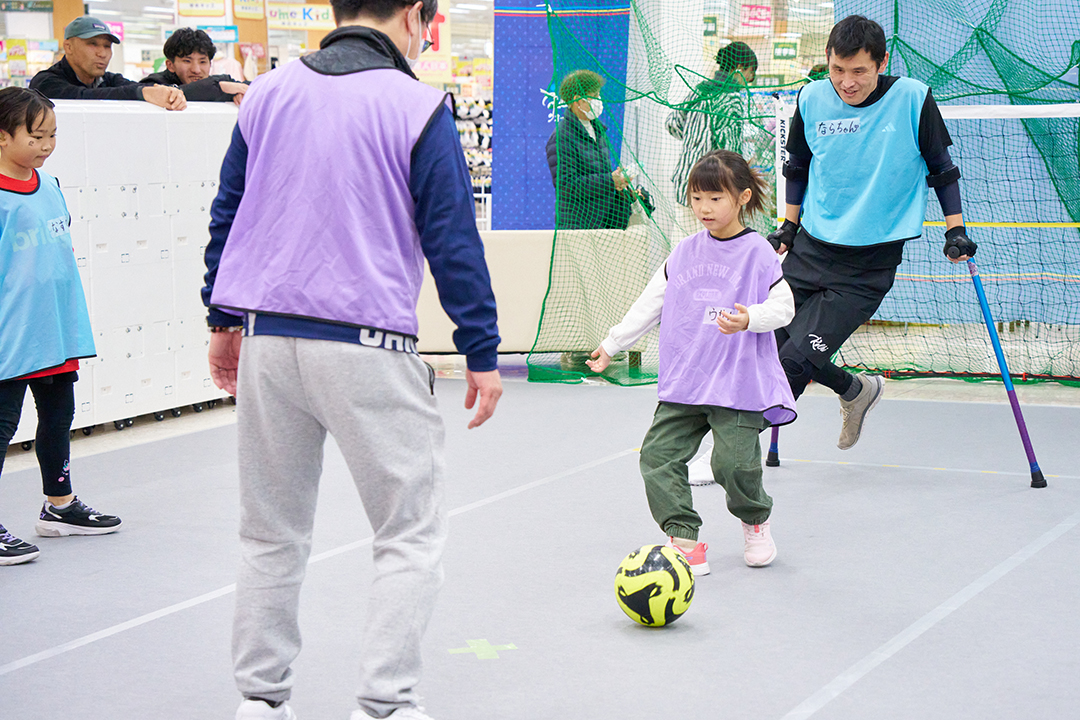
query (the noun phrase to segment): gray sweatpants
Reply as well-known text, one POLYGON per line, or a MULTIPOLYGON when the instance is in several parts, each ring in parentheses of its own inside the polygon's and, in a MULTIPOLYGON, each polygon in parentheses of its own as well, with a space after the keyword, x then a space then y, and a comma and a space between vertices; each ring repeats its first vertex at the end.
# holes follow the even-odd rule
POLYGON ((416 702, 415 689, 421 670, 420 643, 442 581, 441 559, 448 525, 443 501, 444 429, 431 388, 427 366, 416 355, 338 342, 267 336, 244 337, 238 373, 238 410, 241 562, 238 574, 233 639, 235 678, 241 694, 276 701, 288 699, 293 683, 291 664, 299 652, 298 599, 309 555, 326 432, 333 435, 346 460, 374 533, 373 551, 375 569, 363 642, 358 702, 367 713, 380 718, 416 702))

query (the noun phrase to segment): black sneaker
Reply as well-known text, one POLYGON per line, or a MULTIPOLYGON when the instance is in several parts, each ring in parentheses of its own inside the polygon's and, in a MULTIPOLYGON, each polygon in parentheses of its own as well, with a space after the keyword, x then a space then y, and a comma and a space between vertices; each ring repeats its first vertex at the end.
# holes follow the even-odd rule
POLYGON ((76 497, 69 506, 61 510, 53 507, 47 500, 44 504, 35 528, 38 535, 45 537, 54 537, 76 535, 98 535, 112 533, 119 529, 122 523, 119 517, 99 513, 82 502, 76 497))
POLYGON ((0 565, 14 565, 32 561, 40 555, 38 547, 28 543, 13 535, 0 524, 0 565))

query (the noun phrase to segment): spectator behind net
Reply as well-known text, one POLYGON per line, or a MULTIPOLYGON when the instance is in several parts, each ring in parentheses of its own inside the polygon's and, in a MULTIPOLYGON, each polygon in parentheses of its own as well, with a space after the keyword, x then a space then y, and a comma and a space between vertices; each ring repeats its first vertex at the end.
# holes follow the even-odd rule
POLYGON ((688 208, 687 182, 690 171, 698 160, 713 151, 722 149, 742 154, 744 110, 746 104, 739 93, 755 80, 758 63, 756 54, 745 42, 732 42, 719 50, 716 57, 717 67, 712 80, 705 80, 694 88, 685 102, 674 110, 667 119, 667 132, 684 143, 679 161, 672 177, 677 201, 688 208))
POLYGON ((106 72, 113 55, 112 45, 121 42, 103 22, 93 16, 82 16, 69 23, 65 29, 63 42, 64 56, 59 62, 35 75, 28 86, 51 99, 143 100, 168 110, 182 110, 186 108, 185 95, 177 88, 160 85, 143 85, 116 73, 106 72))
POLYGON ((629 180, 619 168, 613 171, 606 128, 598 119, 603 111, 600 93, 604 80, 598 73, 587 70, 577 70, 567 75, 560 84, 559 95, 568 107, 546 144, 547 160, 557 195, 556 229, 626 229, 629 220, 634 196, 629 180))
POLYGON ((200 29, 185 27, 176 30, 164 43, 163 50, 166 60, 166 70, 151 74, 142 80, 142 84, 155 84, 179 87, 188 101, 234 102, 239 106, 248 84, 233 81, 230 75, 210 75, 211 63, 216 53, 216 47, 207 33, 200 29))

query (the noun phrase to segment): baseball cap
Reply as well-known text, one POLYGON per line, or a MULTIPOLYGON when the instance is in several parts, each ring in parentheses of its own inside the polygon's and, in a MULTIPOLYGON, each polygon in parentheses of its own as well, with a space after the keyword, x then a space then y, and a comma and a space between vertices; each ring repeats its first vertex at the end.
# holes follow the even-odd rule
POLYGON ((87 39, 103 35, 108 37, 112 42, 118 44, 121 42, 119 38, 112 34, 110 28, 102 21, 94 17, 88 15, 77 18, 67 25, 64 32, 64 39, 76 38, 87 39))

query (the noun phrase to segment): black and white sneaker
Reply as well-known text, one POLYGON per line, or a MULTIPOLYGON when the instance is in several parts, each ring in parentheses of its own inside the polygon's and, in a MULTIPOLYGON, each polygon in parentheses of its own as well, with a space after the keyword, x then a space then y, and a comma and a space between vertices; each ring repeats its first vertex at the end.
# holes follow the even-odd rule
POLYGON ((114 532, 119 529, 122 523, 120 518, 98 512, 85 504, 76 497, 67 507, 62 510, 56 508, 46 501, 43 506, 35 528, 38 535, 45 537, 55 537, 75 535, 100 535, 114 532))
POLYGON ((0 565, 14 565, 31 561, 39 556, 39 548, 16 537, 0 524, 0 565))

